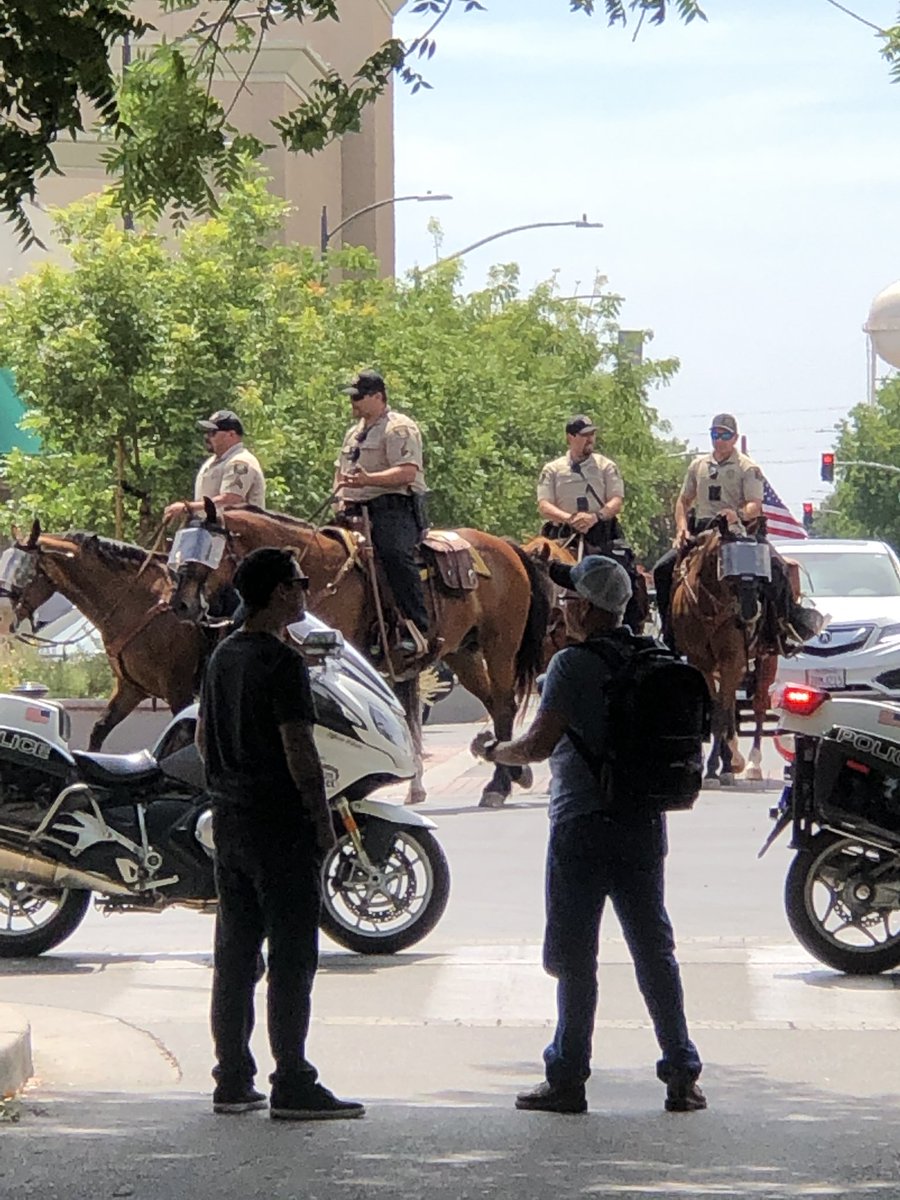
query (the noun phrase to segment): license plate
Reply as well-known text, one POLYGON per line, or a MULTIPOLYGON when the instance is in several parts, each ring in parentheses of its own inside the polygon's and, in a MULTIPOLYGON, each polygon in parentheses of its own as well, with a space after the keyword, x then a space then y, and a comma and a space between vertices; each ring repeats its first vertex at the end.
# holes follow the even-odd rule
POLYGON ((842 669, 812 669, 805 672, 807 686, 826 690, 844 688, 846 684, 846 671, 842 669))

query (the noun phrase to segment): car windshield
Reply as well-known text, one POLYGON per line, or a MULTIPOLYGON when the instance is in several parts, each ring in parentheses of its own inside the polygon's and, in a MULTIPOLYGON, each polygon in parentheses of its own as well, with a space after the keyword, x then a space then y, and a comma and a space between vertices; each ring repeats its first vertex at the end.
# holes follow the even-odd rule
POLYGON ((831 597, 876 597, 900 595, 900 579, 892 561, 886 554, 870 553, 843 554, 803 552, 792 555, 800 566, 802 591, 809 596, 824 598, 831 597))

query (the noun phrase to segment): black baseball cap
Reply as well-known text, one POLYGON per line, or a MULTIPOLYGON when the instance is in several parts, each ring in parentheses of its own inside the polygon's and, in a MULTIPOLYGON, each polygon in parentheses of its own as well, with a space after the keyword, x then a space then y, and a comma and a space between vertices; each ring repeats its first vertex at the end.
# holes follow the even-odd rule
POLYGON ((566 434, 574 436, 592 432, 596 432, 596 427, 591 418, 583 414, 572 416, 566 424, 565 429, 566 434))
POLYGON ((198 420, 198 426, 206 432, 227 431, 233 430, 242 436, 244 431, 242 423, 238 416, 231 410, 217 410, 206 420, 198 420))
POLYGON ((384 379, 377 371, 369 369, 359 372, 350 384, 340 389, 344 393, 355 399, 380 392, 386 396, 386 387, 384 379))

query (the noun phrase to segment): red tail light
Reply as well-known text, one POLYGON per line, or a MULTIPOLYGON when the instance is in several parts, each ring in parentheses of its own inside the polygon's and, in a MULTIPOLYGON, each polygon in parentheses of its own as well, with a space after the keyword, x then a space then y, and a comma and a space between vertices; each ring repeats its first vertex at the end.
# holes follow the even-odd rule
POLYGON ((780 707, 785 711, 793 715, 802 716, 808 716, 815 712, 829 697, 829 692, 818 689, 801 685, 788 685, 783 690, 780 700, 780 707))

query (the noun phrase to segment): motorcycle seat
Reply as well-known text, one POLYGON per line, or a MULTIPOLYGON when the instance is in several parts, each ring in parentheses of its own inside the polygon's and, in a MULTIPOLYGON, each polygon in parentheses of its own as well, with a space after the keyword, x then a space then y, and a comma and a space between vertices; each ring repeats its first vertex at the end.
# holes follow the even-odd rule
POLYGON ((85 781, 89 783, 116 785, 125 782, 141 782, 148 781, 161 774, 158 762, 148 750, 130 754, 108 754, 80 751, 73 751, 73 756, 85 781))

